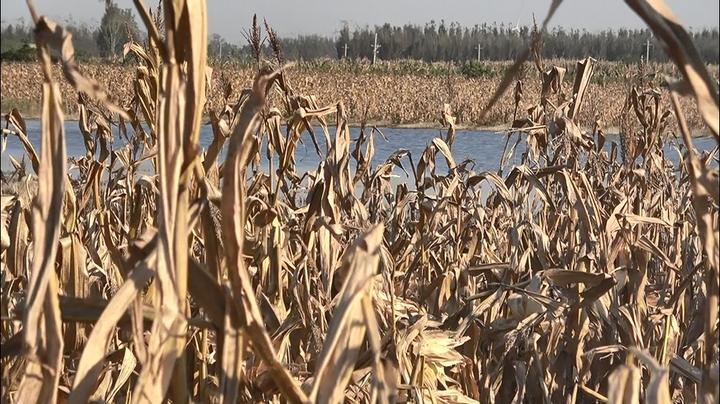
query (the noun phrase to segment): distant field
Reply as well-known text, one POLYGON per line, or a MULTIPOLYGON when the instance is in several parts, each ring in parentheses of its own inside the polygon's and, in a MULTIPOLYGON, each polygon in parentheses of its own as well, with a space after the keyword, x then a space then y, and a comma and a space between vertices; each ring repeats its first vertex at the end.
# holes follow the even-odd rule
MULTIPOLYGON (((460 126, 481 127, 510 124, 513 116, 514 106, 512 97, 504 97, 483 121, 478 120, 479 112, 488 101, 510 62, 491 62, 479 64, 450 65, 446 63, 428 63, 412 61, 382 62, 375 66, 360 62, 341 62, 328 60, 299 63, 290 69, 288 76, 294 91, 299 94, 314 94, 320 106, 342 101, 346 105, 350 122, 359 124, 365 114, 368 122, 389 125, 425 126, 437 121, 443 103, 450 103, 460 126)), ((673 76, 674 66, 669 64, 656 64, 643 67, 612 62, 598 62, 588 96, 593 101, 584 108, 577 121, 583 126, 591 127, 598 116, 606 128, 618 127, 620 113, 632 84, 643 78, 661 86, 663 72, 673 76)), ((2 63, 2 109, 4 113, 16 106, 27 117, 39 116, 41 95, 40 74, 38 63, 2 63)), ((111 91, 115 99, 127 102, 132 98, 132 85, 135 74, 135 66, 94 62, 82 65, 83 70, 111 91)), ((249 87, 256 67, 234 63, 214 64, 210 94, 210 102, 213 107, 221 107, 223 90, 231 82, 234 98, 241 89, 249 87)), ((534 66, 528 63, 522 73, 525 100, 536 100, 541 84, 534 66)), ((71 117, 76 116, 77 98, 69 83, 61 81, 66 113, 71 117)), ((547 60, 545 66, 556 65, 567 68, 564 85, 568 93, 573 84, 575 60, 547 60)), ((684 105, 690 125, 695 128, 703 127, 693 103, 685 101, 684 105)), ((718 69, 716 65, 710 67, 712 76, 717 79, 718 69)), ((522 108, 531 106, 530 101, 521 103, 522 108)), ((59 66, 55 66, 57 77, 61 77, 59 66)), ((663 102, 668 104, 668 97, 663 97, 663 102)))

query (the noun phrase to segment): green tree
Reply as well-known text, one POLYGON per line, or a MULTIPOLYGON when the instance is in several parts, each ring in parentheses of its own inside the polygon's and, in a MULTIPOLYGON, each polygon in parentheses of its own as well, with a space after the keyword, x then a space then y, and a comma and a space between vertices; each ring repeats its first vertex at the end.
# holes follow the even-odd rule
POLYGON ((96 42, 101 56, 106 57, 114 57, 121 53, 125 43, 132 39, 138 39, 139 33, 138 27, 131 10, 119 8, 115 2, 111 0, 106 0, 105 5, 105 12, 102 18, 96 37, 96 42))

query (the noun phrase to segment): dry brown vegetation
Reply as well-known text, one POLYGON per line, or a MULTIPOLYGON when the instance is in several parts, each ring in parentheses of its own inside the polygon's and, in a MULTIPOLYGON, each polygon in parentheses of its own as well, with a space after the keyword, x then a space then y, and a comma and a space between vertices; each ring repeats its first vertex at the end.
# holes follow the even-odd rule
MULTIPOLYGON (((165 2, 164 12, 153 15, 136 1, 151 38, 150 46, 127 45, 141 61, 127 99, 108 96, 101 85, 82 74, 74 62, 70 39, 62 28, 33 12, 43 84, 42 131, 40 153, 30 144, 20 111, 10 111, 4 136, 17 136, 26 147, 32 169, 12 194, 2 196, 2 397, 5 402, 189 402, 513 402, 710 403, 718 400, 718 194, 717 149, 702 155, 695 151, 679 98, 693 101, 709 132, 718 139, 718 90, 699 59, 669 11, 640 1, 627 1, 669 47, 680 77, 669 84, 671 109, 665 108, 660 91, 641 82, 622 95, 622 148, 603 153, 604 131, 600 124, 589 134, 579 129, 580 117, 595 102, 589 89, 595 61, 589 58, 577 63, 571 88, 562 88, 564 68, 546 64, 538 57, 539 35, 498 84, 479 114, 481 120, 499 99, 511 99, 514 120, 504 158, 525 138, 529 149, 521 164, 491 172, 473 172, 473 161, 454 161, 452 150, 457 122, 451 104, 436 109, 448 135, 433 140, 419 157, 401 149, 381 164, 372 165, 375 130, 365 127, 355 142, 350 138, 347 107, 341 100, 324 104, 300 91, 284 63, 271 29, 265 26, 277 60, 261 60, 251 86, 241 92, 224 82, 222 108, 209 107, 215 141, 204 151, 197 144, 207 92, 215 80, 206 63, 206 21, 204 2, 165 2), (79 122, 89 154, 77 162, 79 177, 67 176, 61 93, 48 48, 62 49, 62 74, 78 93, 79 122), (319 126, 328 145, 316 170, 296 173, 293 154, 300 135, 319 126), (676 124, 686 146, 676 167, 664 156, 662 132, 676 124), (539 77, 534 94, 511 74, 530 58, 539 77), (128 145, 109 151, 110 125, 119 125, 128 145), (409 172, 411 183, 391 186, 390 176, 398 170, 409 172), (143 160, 153 164, 153 176, 135 172, 143 160), (226 158, 218 156, 227 141, 226 158)), ((256 23, 249 35, 252 44, 260 44, 261 28, 256 23)), ((560 2, 555 1, 541 31, 560 2)))
MULTIPOLYGON (((361 62, 348 64, 341 61, 302 62, 288 68, 287 73, 298 93, 315 95, 321 105, 341 101, 345 104, 348 121, 356 125, 365 120, 371 123, 387 125, 426 125, 436 122, 438 105, 452 103, 458 125, 472 127, 506 125, 511 121, 514 108, 513 100, 508 97, 499 100, 496 105, 482 120, 478 119, 482 108, 487 105, 492 89, 496 88, 505 70, 511 66, 511 62, 488 62, 492 73, 487 77, 469 78, 462 75, 453 68, 448 69, 448 65, 408 61, 394 62, 380 62, 380 67, 361 62)), ((609 128, 617 129, 622 111, 624 98, 632 86, 650 82, 662 92, 661 102, 664 109, 670 108, 669 97, 666 90, 660 86, 665 74, 675 76, 679 73, 672 64, 629 65, 613 62, 598 62, 595 66, 595 74, 587 90, 589 99, 594 100, 579 112, 578 122, 591 123, 599 119, 609 128)), ((39 116, 42 87, 38 79, 41 75, 38 63, 7 63, 2 66, 1 89, 3 108, 21 107, 26 115, 39 116)), ((136 67, 110 63, 91 63, 83 65, 83 71, 87 76, 95 79, 105 88, 113 88, 113 97, 120 103, 132 101, 136 67)), ((223 108, 224 103, 224 89, 227 84, 236 90, 250 87, 257 69, 246 65, 225 62, 212 65, 214 78, 208 91, 208 110, 223 108)), ((524 83, 528 100, 537 100, 542 83, 530 63, 526 63, 519 76, 524 83)), ((78 113, 75 90, 66 80, 60 80, 65 114, 76 118, 78 113)), ((691 129, 706 134, 702 120, 691 100, 682 99, 681 103, 691 129)), ((565 68, 567 72, 563 90, 568 91, 571 86, 575 62, 566 60, 550 60, 548 64, 565 68)), ((61 66, 53 65, 54 73, 60 75, 61 66)), ((717 74, 717 66, 709 66, 709 70, 717 74)), ((522 103, 521 108, 531 107, 533 103, 522 103)), ((275 103, 281 100, 270 97, 275 103)))

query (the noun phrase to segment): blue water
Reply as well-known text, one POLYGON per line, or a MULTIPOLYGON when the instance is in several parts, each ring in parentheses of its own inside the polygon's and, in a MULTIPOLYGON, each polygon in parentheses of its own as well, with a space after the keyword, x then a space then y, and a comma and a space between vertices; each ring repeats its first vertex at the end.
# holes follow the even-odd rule
MULTIPOLYGON (((458 163, 466 159, 471 159, 475 162, 474 171, 494 171, 498 169, 506 137, 505 133, 469 130, 458 130, 453 148, 453 156, 458 163)), ((378 128, 388 140, 376 133, 374 137, 375 154, 373 160, 374 165, 384 162, 392 153, 399 149, 409 150, 416 165, 427 145, 436 137, 445 137, 446 131, 442 129, 392 128, 378 128)), ((299 174, 316 169, 320 160, 317 154, 309 133, 304 132, 296 151, 296 170, 299 174)), ((67 153, 68 157, 78 157, 86 155, 82 135, 76 121, 66 121, 65 125, 67 153)), ((6 149, 1 153, 2 161, 1 167, 4 172, 12 169, 8 156, 12 156, 20 162, 25 153, 22 144, 13 134, 7 137, 6 149)), ((30 120, 26 122, 29 138, 40 155, 40 120, 30 120)), ((716 142, 712 137, 694 139, 695 147, 701 151, 708 151, 716 147, 716 142)), ((200 145, 204 149, 208 147, 212 140, 212 128, 205 124, 201 129, 200 145)), ((671 139, 664 146, 666 157, 677 164, 678 154, 672 145, 682 141, 671 139)), ((323 159, 326 149, 322 131, 316 127, 316 136, 323 159)), ((109 146, 118 150, 123 144, 118 128, 113 127, 115 142, 109 146)), ((525 151, 525 142, 521 141, 511 163, 518 163, 520 154, 525 151)), ((359 134, 359 128, 353 127, 351 131, 351 151, 359 134)), ((617 137, 609 136, 604 147, 609 152, 612 143, 618 141, 617 137)), ((441 156, 437 158, 438 168, 444 170, 446 166, 441 156)), ((28 159, 25 157, 27 170, 32 171, 28 159)), ((335 128, 330 126, 330 137, 334 136, 335 128)), ((404 177, 402 170, 396 170, 395 174, 404 177)), ((410 173, 405 157, 402 162, 410 173)), ((515 143, 516 136, 514 134, 510 146, 515 143)), ((224 159, 225 149, 218 158, 224 159)), ((370 131, 366 127, 366 135, 370 131)), ((354 159, 350 160, 354 167, 354 159)), ((266 167, 266 160, 262 165, 266 167)))

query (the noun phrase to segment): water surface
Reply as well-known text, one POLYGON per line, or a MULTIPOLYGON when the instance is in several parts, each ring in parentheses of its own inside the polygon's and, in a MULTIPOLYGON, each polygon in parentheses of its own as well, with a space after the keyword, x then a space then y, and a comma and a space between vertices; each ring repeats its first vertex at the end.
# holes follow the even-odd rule
MULTIPOLYGON (((458 130, 453 148, 453 156, 457 162, 470 158, 475 162, 474 171, 494 171, 498 169, 506 137, 505 133, 471 130, 458 130)), ((387 140, 378 134, 374 136, 375 154, 373 160, 374 166, 382 162, 398 149, 409 149, 416 165, 422 153, 435 136, 445 138, 446 130, 439 128, 378 128, 387 140)), ((296 168, 299 173, 316 169, 320 160, 309 134, 304 132, 296 151, 296 168)), ((86 154, 82 136, 77 121, 65 121, 67 156, 72 157, 80 157, 86 154)), ((7 140, 6 150, 2 152, 2 170, 6 171, 12 168, 8 156, 12 156, 19 161, 24 156, 24 149, 17 137, 10 135, 7 140)), ((29 138, 40 154, 40 120, 28 120, 26 124, 29 138)), ((669 139, 663 147, 668 159, 677 165, 679 158, 674 146, 683 143, 680 139, 669 139)), ((695 147, 701 151, 708 151, 715 147, 716 143, 712 137, 694 139, 695 147)), ((212 129, 208 124, 201 127, 200 145, 204 149, 208 148, 212 140, 212 129)), ((322 131, 316 127, 316 135, 323 158, 326 148, 322 131)), ((117 127, 113 128, 115 142, 110 147, 118 149, 124 144, 117 127)), ((519 163, 519 155, 525 151, 525 142, 521 141, 511 163, 519 163)), ((354 126, 351 130, 351 151, 359 134, 360 129, 354 126)), ((613 142, 617 143, 619 138, 611 136, 606 140, 605 149, 609 152, 613 142)), ((439 168, 445 168, 443 157, 438 157, 439 168)), ((330 136, 334 136, 335 127, 330 127, 330 136)), ((405 177, 401 170, 396 170, 396 174, 405 177)), ((222 151, 220 159, 224 159, 226 150, 222 151)), ((515 143, 516 136, 514 134, 510 145, 515 143)), ((26 167, 31 170, 28 160, 26 167)), ((404 159, 403 164, 408 168, 404 159)))

